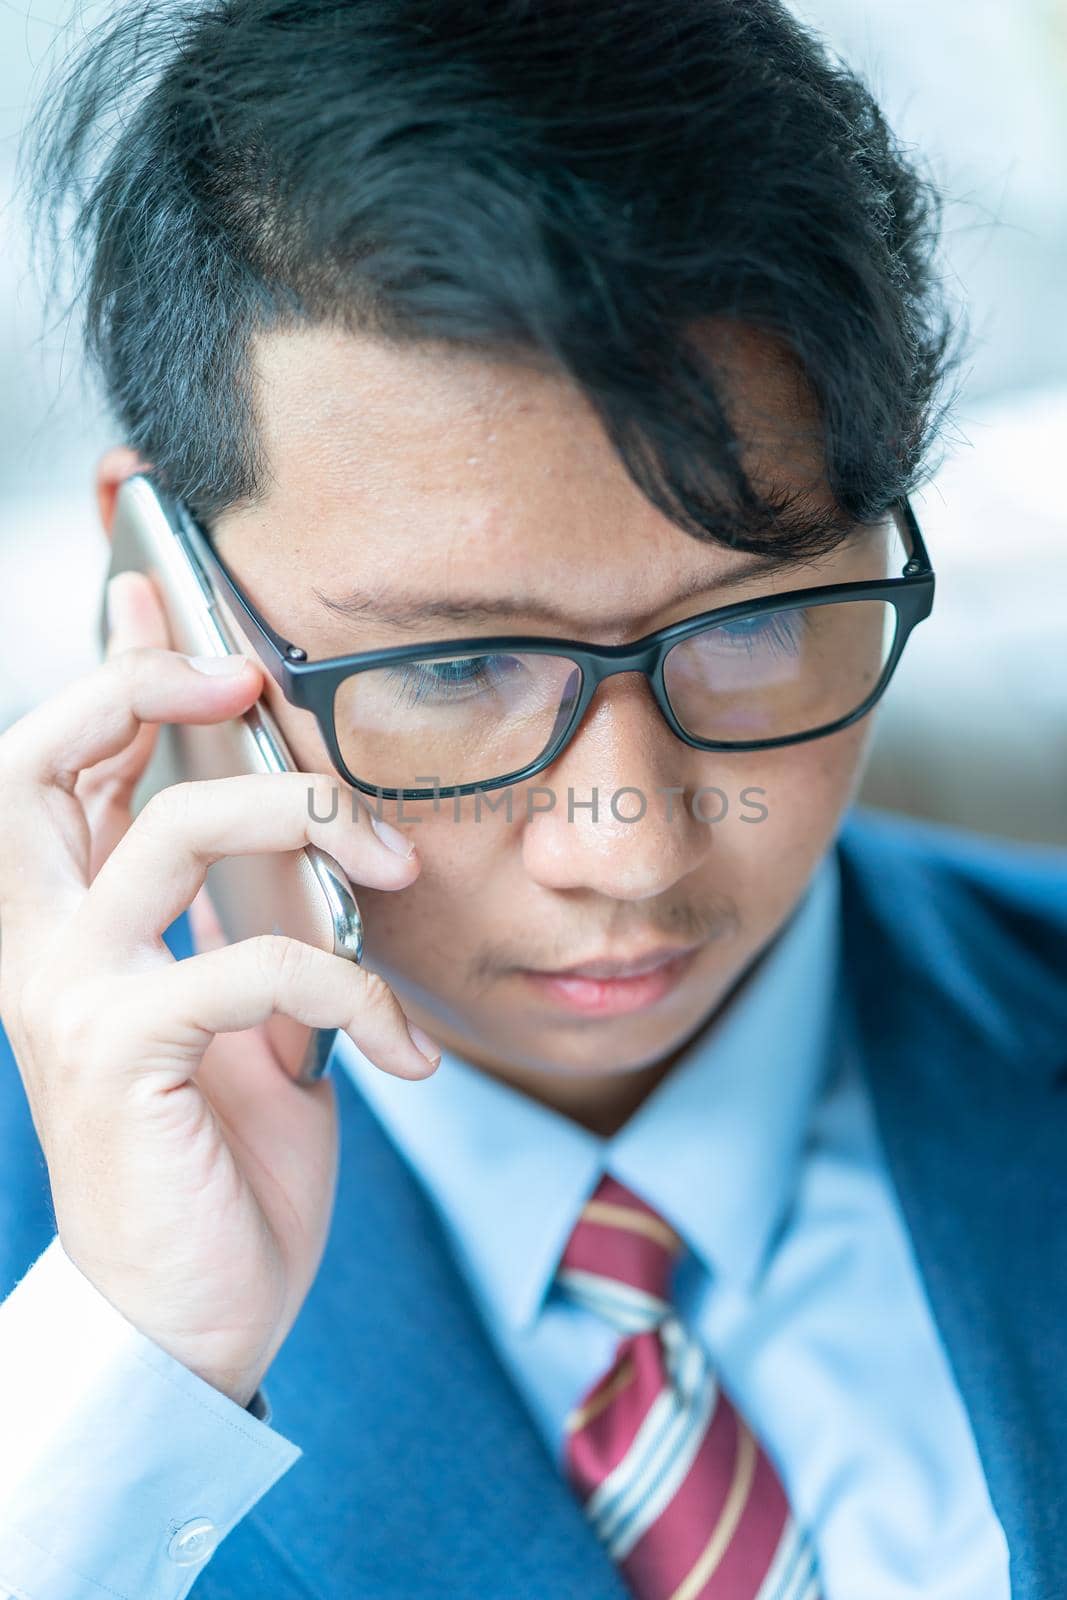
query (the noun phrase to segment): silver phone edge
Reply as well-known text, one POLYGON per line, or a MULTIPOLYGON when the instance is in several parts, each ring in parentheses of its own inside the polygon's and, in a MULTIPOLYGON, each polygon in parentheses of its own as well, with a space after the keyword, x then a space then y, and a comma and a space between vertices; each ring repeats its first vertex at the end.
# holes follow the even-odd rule
MULTIPOLYGON (((342 867, 326 852, 309 843, 305 852, 330 910, 333 932, 334 954, 360 964, 363 952, 363 928, 359 908, 342 867)), ((220 654, 235 654, 233 642, 220 622, 218 599, 204 572, 197 548, 198 540, 196 530, 175 506, 176 515, 171 520, 181 520, 181 533, 194 559, 190 565, 203 591, 207 605, 206 623, 213 634, 220 654)), ((243 716, 269 769, 281 773, 293 770, 263 709, 258 704, 252 706, 243 716)), ((326 1074, 338 1029, 312 1029, 296 1080, 300 1084, 319 1081, 326 1074)), ((102 650, 106 650, 108 632, 106 603, 101 608, 99 631, 102 650)))
MULTIPOLYGON (((334 953, 358 963, 362 960, 363 944, 362 920, 355 899, 339 864, 317 846, 308 845, 306 853, 329 905, 333 921, 334 953)), ((338 1029, 313 1029, 297 1077, 299 1083, 317 1082, 325 1075, 337 1035, 338 1029)))
MULTIPOLYGON (((362 921, 358 907, 342 868, 329 854, 317 846, 306 845, 305 853, 326 900, 331 915, 334 954, 359 963, 363 952, 362 921)), ((243 714, 268 769, 281 773, 294 770, 284 754, 267 713, 257 704, 243 714)), ((326 1075, 338 1029, 312 1029, 295 1081, 304 1084, 318 1081, 326 1075)), ((216 597, 204 581, 211 600, 211 623, 222 647, 229 652, 232 646, 220 621, 216 597)), ((190 540, 196 555, 195 540, 190 540)))

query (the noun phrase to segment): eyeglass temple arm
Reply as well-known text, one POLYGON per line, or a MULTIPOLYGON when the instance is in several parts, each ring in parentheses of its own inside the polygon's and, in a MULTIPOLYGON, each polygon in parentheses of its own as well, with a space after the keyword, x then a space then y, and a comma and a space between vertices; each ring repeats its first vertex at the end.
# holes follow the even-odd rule
POLYGON ((930 573, 932 566, 920 527, 908 497, 903 495, 893 505, 892 509, 899 526, 906 535, 910 545, 910 553, 905 563, 903 575, 907 577, 930 573))
MULTIPOLYGON (((197 549, 197 553, 208 567, 235 613, 239 622, 253 644, 258 646, 266 666, 276 680, 283 688, 292 681, 292 666, 308 660, 304 649, 279 634, 244 594, 213 545, 209 534, 186 510, 187 530, 197 549)), ((932 571, 929 554, 908 496, 901 496, 891 508, 910 542, 911 552, 903 568, 904 576, 914 576, 932 571)))
POLYGON ((256 647, 273 678, 284 688, 292 680, 292 663, 306 662, 307 652, 279 634, 245 594, 214 547, 209 533, 186 512, 187 532, 198 555, 223 594, 245 633, 256 647))

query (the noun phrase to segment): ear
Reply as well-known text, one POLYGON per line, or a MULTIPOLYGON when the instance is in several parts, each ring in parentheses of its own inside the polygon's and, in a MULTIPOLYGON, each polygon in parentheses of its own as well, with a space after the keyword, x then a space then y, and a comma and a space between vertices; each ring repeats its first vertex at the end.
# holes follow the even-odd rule
POLYGON ((130 447, 118 446, 107 451, 98 461, 95 476, 95 489, 101 521, 107 535, 110 540, 117 493, 120 485, 128 477, 140 471, 150 470, 151 464, 130 447))

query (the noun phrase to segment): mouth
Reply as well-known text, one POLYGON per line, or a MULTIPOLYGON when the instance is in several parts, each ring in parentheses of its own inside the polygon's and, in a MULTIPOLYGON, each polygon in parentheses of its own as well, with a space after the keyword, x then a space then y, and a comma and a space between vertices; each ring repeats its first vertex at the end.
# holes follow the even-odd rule
POLYGON ((522 976, 544 1000, 563 1009, 587 1015, 613 1016, 645 1009, 664 999, 684 978, 702 946, 651 950, 628 958, 588 960, 569 968, 550 971, 523 969, 522 976))

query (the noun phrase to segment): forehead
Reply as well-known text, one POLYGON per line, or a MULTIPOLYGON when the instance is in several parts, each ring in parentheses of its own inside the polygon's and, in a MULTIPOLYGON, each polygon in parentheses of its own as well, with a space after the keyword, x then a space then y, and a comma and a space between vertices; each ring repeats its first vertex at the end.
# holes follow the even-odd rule
MULTIPOLYGON (((633 606, 636 585, 652 608, 688 574, 732 570, 736 553, 688 537, 647 500, 631 481, 584 393, 558 374, 441 344, 399 343, 320 326, 259 334, 253 348, 257 425, 269 479, 263 501, 219 520, 220 546, 236 560, 255 550, 257 568, 283 562, 299 549, 303 570, 349 584, 400 572, 409 588, 424 582, 428 594, 469 589, 472 575, 556 597, 571 584, 593 585, 606 617, 633 606)), ((747 467, 756 481, 810 490, 813 506, 828 501, 814 405, 796 366, 775 342, 752 330, 711 324, 706 332, 747 467)))
MULTIPOLYGON (((557 372, 437 342, 397 342, 317 325, 259 333, 251 345, 260 435, 278 487, 312 469, 324 493, 358 485, 384 493, 399 475, 407 492, 442 492, 441 473, 449 473, 448 486, 461 491, 472 478, 489 478, 505 460, 511 477, 532 465, 541 477, 553 465, 616 485, 621 468, 585 394, 557 372), (433 465, 432 481, 424 483, 420 469, 433 465)), ((821 466, 815 407, 798 365, 780 342, 754 328, 710 320, 700 334, 744 448, 755 458, 764 450, 788 451, 792 473, 818 473, 821 466)))

